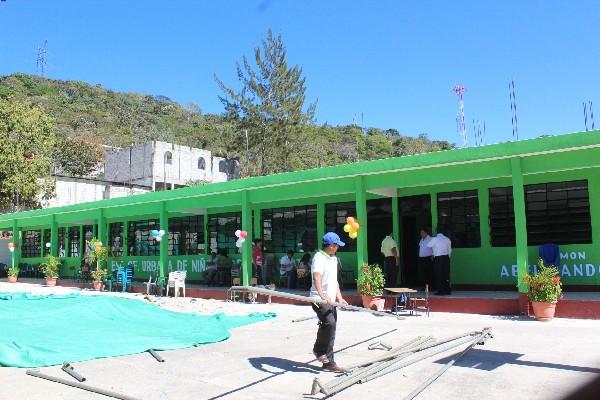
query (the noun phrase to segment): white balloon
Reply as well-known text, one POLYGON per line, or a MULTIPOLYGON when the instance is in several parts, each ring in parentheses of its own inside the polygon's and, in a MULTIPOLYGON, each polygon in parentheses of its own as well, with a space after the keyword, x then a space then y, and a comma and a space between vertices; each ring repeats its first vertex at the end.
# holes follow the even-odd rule
POLYGON ((159 236, 162 236, 160 237, 164 236, 165 232, 164 230, 159 230, 159 236))

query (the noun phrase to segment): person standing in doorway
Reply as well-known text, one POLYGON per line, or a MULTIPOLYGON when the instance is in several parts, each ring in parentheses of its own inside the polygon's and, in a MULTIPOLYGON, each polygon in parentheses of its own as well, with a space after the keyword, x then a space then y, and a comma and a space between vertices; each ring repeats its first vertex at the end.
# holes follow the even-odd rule
POLYGON ((383 240, 381 244, 381 252, 384 257, 384 272, 386 276, 386 283, 387 287, 395 287, 397 279, 398 272, 400 264, 399 259, 399 253, 397 244, 390 233, 383 240))
POLYGON ((451 246, 451 240, 438 230, 438 232, 436 236, 430 240, 427 246, 431 248, 433 253, 433 266, 437 289, 436 295, 447 295, 451 294, 450 275, 450 258, 452 249, 451 246))
POLYGON ((336 332, 337 316, 336 307, 331 303, 336 302, 347 305, 341 294, 337 278, 338 263, 335 255, 339 247, 346 246, 335 232, 327 232, 322 239, 323 248, 314 255, 311 266, 312 285, 310 292, 310 298, 326 300, 327 304, 311 304, 319 320, 319 326, 316 340, 313 347, 313 352, 318 361, 322 363, 322 368, 327 371, 336 372, 344 372, 348 371, 335 363, 333 350, 336 332))
POLYGON ((428 244, 432 239, 429 233, 429 228, 422 228, 420 232, 419 251, 418 266, 420 272, 424 277, 424 283, 429 286, 429 290, 437 290, 437 288, 433 278, 433 252, 431 247, 428 247, 428 244))

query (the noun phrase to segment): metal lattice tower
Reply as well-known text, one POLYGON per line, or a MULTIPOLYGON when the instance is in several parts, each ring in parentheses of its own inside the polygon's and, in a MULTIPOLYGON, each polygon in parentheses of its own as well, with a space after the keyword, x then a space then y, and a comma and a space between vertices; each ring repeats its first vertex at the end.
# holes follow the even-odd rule
POLYGON ((592 106, 592 101, 588 101, 587 103, 583 101, 584 122, 586 131, 588 131, 588 117, 589 117, 591 124, 591 131, 595 130, 595 126, 594 117, 592 106))
POLYGON ((518 140, 518 132, 517 109, 516 102, 515 89, 514 80, 511 80, 508 85, 509 87, 509 92, 511 112, 511 118, 512 130, 513 140, 518 140))
POLYGON ((45 39, 44 44, 42 47, 38 48, 38 52, 36 65, 37 73, 40 76, 45 77, 46 73, 47 62, 46 61, 46 57, 47 39, 46 41, 45 39))
POLYGON ((457 96, 459 105, 459 111, 456 118, 457 127, 457 131, 461 137, 463 141, 463 146, 466 147, 468 143, 467 136, 467 131, 465 122, 464 109, 464 97, 465 87, 458 83, 452 90, 457 96))

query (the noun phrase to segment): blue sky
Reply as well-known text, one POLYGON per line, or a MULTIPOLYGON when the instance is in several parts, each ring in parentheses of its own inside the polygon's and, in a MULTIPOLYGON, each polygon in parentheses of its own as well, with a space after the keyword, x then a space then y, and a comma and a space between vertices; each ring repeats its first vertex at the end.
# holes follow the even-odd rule
POLYGON ((34 73, 37 48, 48 39, 48 77, 81 80, 115 90, 164 95, 182 103, 193 100, 207 113, 220 113, 219 91, 213 79, 214 72, 231 85, 237 84, 234 64, 245 54, 250 55, 270 27, 284 36, 290 62, 302 65, 307 81, 309 100, 318 99, 318 123, 345 124, 363 120, 366 126, 396 129, 406 135, 428 134, 430 138, 459 142, 455 120, 458 106, 451 89, 458 81, 466 87, 465 112, 471 142, 471 119, 486 120, 485 144, 512 139, 508 81, 515 79, 520 138, 584 130, 582 100, 593 100, 596 111, 596 127, 600 126, 600 2, 590 1, 317 1, 250 0, 240 1, 130 1, 8 0, 0 3, 0 75, 17 72, 34 73))

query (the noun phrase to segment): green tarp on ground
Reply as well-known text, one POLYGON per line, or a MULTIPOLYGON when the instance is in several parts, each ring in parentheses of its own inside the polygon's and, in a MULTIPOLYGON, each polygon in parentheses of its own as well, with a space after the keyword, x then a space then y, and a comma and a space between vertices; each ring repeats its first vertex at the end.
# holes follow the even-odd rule
POLYGON ((229 329, 272 318, 274 314, 251 314, 247 316, 227 316, 220 314, 209 316, 168 311, 151 304, 137 300, 108 296, 81 296, 77 294, 62 296, 33 296, 22 293, 0 293, 0 365, 18 367, 40 367, 107 357, 140 353, 149 349, 164 350, 183 348, 225 340, 230 337, 229 329))

